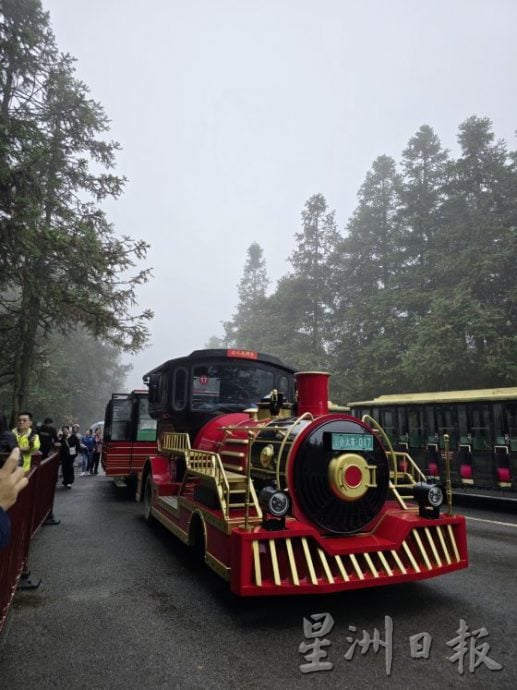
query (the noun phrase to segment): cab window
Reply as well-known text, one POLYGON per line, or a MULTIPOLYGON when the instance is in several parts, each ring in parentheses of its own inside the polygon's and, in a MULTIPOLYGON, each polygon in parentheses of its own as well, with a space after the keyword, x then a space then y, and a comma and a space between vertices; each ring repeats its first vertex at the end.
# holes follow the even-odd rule
POLYGON ((187 370, 182 367, 175 369, 174 375, 172 395, 173 409, 177 411, 181 411, 185 408, 187 400, 187 370))
POLYGON ((250 365, 198 365, 193 368, 192 383, 192 398, 191 402, 192 410, 209 410, 221 407, 241 409, 257 403, 260 399, 269 394, 274 387, 274 371, 250 365))

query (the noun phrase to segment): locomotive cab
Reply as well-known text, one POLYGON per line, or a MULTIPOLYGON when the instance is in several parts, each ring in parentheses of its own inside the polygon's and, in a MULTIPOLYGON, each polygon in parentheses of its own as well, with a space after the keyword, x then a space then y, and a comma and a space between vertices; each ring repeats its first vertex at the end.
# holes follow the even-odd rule
POLYGON ((294 400, 294 369, 284 364, 276 357, 249 351, 229 349, 196 350, 187 357, 170 360, 149 372, 144 378, 149 387, 149 410, 152 417, 158 420, 158 438, 169 432, 187 433, 192 443, 201 429, 211 420, 225 414, 241 413, 250 408, 258 408, 258 403, 275 390, 286 400, 294 400))

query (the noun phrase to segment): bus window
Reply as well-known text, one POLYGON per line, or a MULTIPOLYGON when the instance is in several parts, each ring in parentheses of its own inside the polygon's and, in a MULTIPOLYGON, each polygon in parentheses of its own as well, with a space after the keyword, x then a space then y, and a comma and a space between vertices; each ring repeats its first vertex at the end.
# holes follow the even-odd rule
POLYGON ((180 367, 174 371, 173 388, 172 397, 174 410, 181 411, 185 409, 187 398, 187 369, 180 367))
POLYGON ((132 426, 131 422, 132 414, 132 401, 128 399, 119 400, 113 399, 111 431, 111 441, 132 441, 132 426))
POLYGON ((156 420, 152 419, 149 414, 148 401, 147 397, 137 397, 138 409, 137 414, 138 416, 136 441, 156 441, 156 430, 157 424, 156 420))
POLYGON ((492 441, 490 431, 490 410, 488 405, 479 403, 471 406, 470 411, 470 431, 472 435, 472 444, 473 450, 487 450, 492 448, 492 441))

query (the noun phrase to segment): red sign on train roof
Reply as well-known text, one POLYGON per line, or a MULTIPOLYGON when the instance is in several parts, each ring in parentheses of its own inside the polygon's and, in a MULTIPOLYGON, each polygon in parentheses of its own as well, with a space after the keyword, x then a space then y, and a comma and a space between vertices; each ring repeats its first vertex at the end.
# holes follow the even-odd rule
POLYGON ((258 359, 258 353, 254 351, 245 350, 239 349, 227 349, 227 357, 235 357, 249 359, 258 359))

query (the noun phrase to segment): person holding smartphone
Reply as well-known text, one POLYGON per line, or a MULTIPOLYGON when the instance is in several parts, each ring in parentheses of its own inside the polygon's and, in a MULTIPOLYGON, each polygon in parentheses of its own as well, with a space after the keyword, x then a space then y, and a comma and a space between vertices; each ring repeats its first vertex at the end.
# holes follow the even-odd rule
POLYGON ((8 545, 10 538, 11 526, 9 517, 7 510, 16 502, 19 492, 28 485, 28 480, 25 475, 23 468, 18 466, 20 458, 20 448, 15 448, 8 456, 0 469, 0 550, 8 545))

